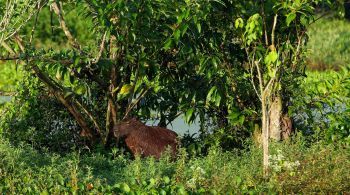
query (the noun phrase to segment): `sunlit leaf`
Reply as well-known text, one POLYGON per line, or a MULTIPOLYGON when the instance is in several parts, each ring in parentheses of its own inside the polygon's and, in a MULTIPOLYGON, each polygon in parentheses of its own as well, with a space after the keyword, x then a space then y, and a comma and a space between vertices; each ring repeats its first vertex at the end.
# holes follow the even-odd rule
POLYGON ((296 13, 292 12, 288 14, 286 18, 286 22, 287 26, 289 26, 291 22, 295 20, 296 16, 296 13))
POLYGON ((120 91, 121 96, 122 95, 125 95, 130 93, 132 89, 132 85, 128 84, 124 84, 126 85, 123 85, 120 91))
POLYGON ((190 123, 193 115, 194 109, 192 108, 190 108, 186 111, 185 116, 185 121, 188 123, 190 123))

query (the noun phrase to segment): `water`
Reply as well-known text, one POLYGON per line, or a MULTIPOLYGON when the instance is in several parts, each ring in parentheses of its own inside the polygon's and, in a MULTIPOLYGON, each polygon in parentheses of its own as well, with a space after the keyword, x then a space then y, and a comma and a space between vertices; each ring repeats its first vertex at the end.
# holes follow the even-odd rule
MULTIPOLYGON (((166 127, 176 132, 180 135, 189 134, 191 135, 199 132, 200 127, 199 124, 199 119, 196 120, 190 125, 185 122, 183 114, 177 118, 170 124, 166 127)), ((0 104, 5 103, 11 101, 12 97, 13 96, 0 96, 0 104)), ((149 121, 145 124, 152 126, 156 126, 157 125, 159 121, 155 121, 149 121)))
MULTIPOLYGON (((198 134, 200 127, 199 122, 199 118, 198 118, 191 124, 190 125, 185 122, 183 114, 173 121, 172 122, 171 124, 167 125, 167 128, 172 130, 179 134, 181 136, 185 135, 183 134, 188 134, 192 135, 196 133, 198 134)), ((149 121, 145 124, 152 126, 157 126, 157 125, 159 121, 155 120, 156 121, 149 121)))
POLYGON ((0 103, 3 103, 11 101, 12 97, 13 96, 0 96, 0 103))

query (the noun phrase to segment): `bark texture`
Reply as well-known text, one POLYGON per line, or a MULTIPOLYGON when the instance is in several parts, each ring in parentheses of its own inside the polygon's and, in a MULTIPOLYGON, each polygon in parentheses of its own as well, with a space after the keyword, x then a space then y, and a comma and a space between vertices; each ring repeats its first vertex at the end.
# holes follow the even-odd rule
POLYGON ((270 118, 269 137, 274 140, 279 141, 281 140, 282 128, 281 128, 282 110, 282 99, 280 95, 277 95, 274 99, 271 105, 270 112, 270 118))

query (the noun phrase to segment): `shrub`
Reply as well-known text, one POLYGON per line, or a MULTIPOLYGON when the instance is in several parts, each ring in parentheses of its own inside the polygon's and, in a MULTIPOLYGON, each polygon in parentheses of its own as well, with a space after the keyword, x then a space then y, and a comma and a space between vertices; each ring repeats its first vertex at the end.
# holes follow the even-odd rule
POLYGON ((18 93, 12 102, 6 105, 3 112, 4 114, 0 116, 0 131, 4 137, 8 138, 13 144, 19 144, 22 142, 28 143, 38 148, 46 147, 54 151, 64 151, 69 150, 73 147, 79 147, 83 142, 78 134, 79 130, 75 122, 63 106, 57 102, 56 98, 42 89, 41 84, 35 79, 25 79, 31 75, 26 75, 22 81, 17 85, 18 93))
POLYGON ((304 133, 304 135, 313 135, 308 137, 315 141, 324 140, 330 143, 338 141, 343 143, 350 144, 350 116, 349 112, 350 102, 350 82, 349 78, 350 72, 350 66, 344 68, 339 72, 332 71, 320 72, 308 72, 307 77, 302 81, 301 86, 296 92, 289 111, 293 116, 296 128, 304 133))

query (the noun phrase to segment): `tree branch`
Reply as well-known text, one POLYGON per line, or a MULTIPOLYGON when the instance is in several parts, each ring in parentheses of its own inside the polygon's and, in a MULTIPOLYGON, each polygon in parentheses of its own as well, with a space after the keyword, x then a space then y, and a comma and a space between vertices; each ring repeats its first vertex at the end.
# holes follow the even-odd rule
POLYGON ((127 118, 130 112, 139 102, 147 93, 151 88, 149 87, 150 88, 146 88, 135 101, 130 104, 129 105, 124 115, 123 119, 127 118))
POLYGON ((279 14, 275 14, 273 24, 271 35, 271 45, 275 46, 275 31, 277 23, 278 15, 279 14))
POLYGON ((66 36, 71 45, 75 48, 79 50, 81 50, 81 48, 78 42, 73 37, 67 26, 63 16, 61 10, 60 6, 54 1, 51 5, 52 8, 55 13, 58 17, 60 25, 66 36))
POLYGON ((39 12, 40 14, 41 9, 44 5, 44 3, 41 7, 40 5, 40 1, 38 4, 38 10, 35 16, 35 20, 34 25, 32 29, 29 43, 31 44, 33 39, 35 30, 37 25, 38 18, 39 12))
POLYGON ((107 33, 107 31, 105 31, 105 32, 102 39, 99 52, 96 58, 96 63, 98 63, 102 55, 104 48, 105 50, 105 45, 107 33))
MULTIPOLYGON (((2 43, 1 41, 1 45, 12 55, 15 55, 16 54, 12 48, 6 43, 5 42, 4 40, 2 43)), ((0 60, 3 60, 1 57, 0 60)))
POLYGON ((79 100, 74 99, 74 102, 84 111, 87 116, 88 114, 88 116, 92 122, 93 122, 98 134, 101 135, 101 129, 97 121, 94 116, 93 116, 91 112, 89 112, 87 108, 78 101, 79 100))

